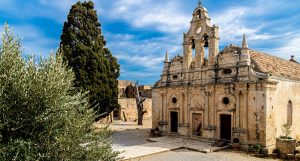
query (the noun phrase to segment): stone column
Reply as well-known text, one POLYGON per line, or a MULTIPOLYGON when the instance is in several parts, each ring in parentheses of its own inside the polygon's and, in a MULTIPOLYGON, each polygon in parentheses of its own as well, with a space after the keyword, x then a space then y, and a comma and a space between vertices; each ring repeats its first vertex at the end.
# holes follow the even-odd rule
POLYGON ((200 40, 196 40, 195 43, 195 48, 196 46, 195 51, 195 66, 196 68, 200 68, 201 67, 203 63, 205 53, 204 55, 204 43, 200 40))
POLYGON ((189 111, 190 105, 190 92, 189 87, 187 87, 186 94, 186 106, 185 110, 186 110, 185 114, 185 118, 187 123, 190 123, 189 115, 190 109, 189 111))
POLYGON ((184 42, 183 46, 184 54, 184 63, 183 61, 184 67, 185 69, 189 69, 190 66, 192 61, 192 56, 193 58, 192 53, 192 51, 191 44, 185 44, 184 42))
POLYGON ((203 92, 203 94, 205 97, 205 109, 204 113, 205 111, 204 118, 205 118, 204 121, 204 125, 208 125, 209 123, 208 124, 209 116, 209 107, 208 109, 209 105, 209 93, 207 92, 203 92))
POLYGON ((235 93, 236 101, 236 106, 235 117, 236 115, 235 127, 240 127, 240 96, 239 91, 235 93))
POLYGON ((159 112, 159 120, 162 121, 163 119, 163 101, 164 97, 163 99, 163 94, 160 94, 159 101, 158 99, 160 109, 159 110, 160 114, 159 112))
POLYGON ((166 117, 167 105, 167 96, 164 92, 162 95, 162 119, 163 121, 167 121, 166 117))
POLYGON ((182 93, 182 98, 181 111, 181 124, 184 124, 185 122, 185 96, 183 92, 182 93))
POLYGON ((244 100, 243 113, 243 128, 247 129, 248 127, 247 128, 248 116, 248 101, 247 96, 248 96, 247 92, 244 92, 244 98, 243 102, 244 100))
POLYGON ((217 113, 216 100, 216 91, 214 86, 214 90, 212 94, 211 93, 212 97, 212 101, 210 102, 212 102, 212 106, 211 109, 213 109, 212 114, 213 120, 212 125, 217 126, 217 116, 216 118, 217 113))

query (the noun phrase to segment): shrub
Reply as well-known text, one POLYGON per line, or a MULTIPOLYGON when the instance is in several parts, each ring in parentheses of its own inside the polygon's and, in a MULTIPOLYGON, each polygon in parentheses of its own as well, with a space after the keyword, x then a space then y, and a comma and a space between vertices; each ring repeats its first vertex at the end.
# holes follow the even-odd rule
POLYGON ((291 131, 291 126, 286 123, 284 123, 281 128, 284 135, 282 136, 280 136, 280 138, 285 139, 292 139, 292 137, 290 136, 292 129, 291 131))
POLYGON ((263 147, 259 144, 254 144, 256 145, 253 145, 254 150, 258 151, 263 147))

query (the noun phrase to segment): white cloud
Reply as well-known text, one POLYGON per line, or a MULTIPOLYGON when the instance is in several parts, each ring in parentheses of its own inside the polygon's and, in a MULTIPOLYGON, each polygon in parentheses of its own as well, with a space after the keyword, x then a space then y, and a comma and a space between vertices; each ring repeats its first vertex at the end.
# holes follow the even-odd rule
POLYGON ((298 61, 299 59, 300 61, 300 46, 299 48, 300 40, 300 36, 299 34, 294 37, 286 40, 286 43, 283 43, 283 45, 277 48, 271 49, 269 49, 274 55, 279 56, 286 59, 290 59, 291 55, 294 55, 298 61))
POLYGON ((50 7, 56 9, 56 12, 59 11, 63 12, 68 11, 71 7, 71 6, 77 2, 77 0, 39 0, 40 1, 38 2, 44 6, 50 7))
POLYGON ((221 42, 225 44, 241 42, 242 40, 242 35, 245 33, 247 36, 248 40, 264 40, 269 39, 273 37, 273 35, 266 33, 261 33, 261 30, 262 26, 250 27, 249 28, 248 23, 249 19, 246 19, 246 14, 249 14, 250 10, 250 8, 245 8, 239 7, 237 8, 231 8, 223 12, 219 13, 211 20, 213 20, 212 24, 217 24, 219 27, 221 42))
POLYGON ((58 46, 59 40, 49 38, 48 36, 44 35, 40 29, 36 27, 28 25, 21 25, 19 26, 11 26, 13 31, 15 35, 21 38, 22 38, 23 42, 24 53, 27 54, 33 54, 41 56, 48 56, 51 51, 52 50, 56 50, 58 46))
POLYGON ((164 58, 164 56, 158 56, 160 57, 154 56, 145 56, 135 55, 127 54, 124 54, 120 55, 115 55, 118 59, 119 60, 124 60, 129 63, 132 64, 137 65, 143 67, 154 69, 161 68, 157 65, 159 65, 163 62, 164 58))
MULTIPOLYGON (((106 14, 113 19, 124 20, 128 22, 135 27, 140 28, 152 28, 156 30, 168 33, 172 33, 181 31, 187 27, 189 23, 190 15, 186 15, 180 11, 180 4, 174 1, 165 1, 158 3, 154 1, 146 0, 134 1, 132 0, 128 1, 120 0, 113 4, 112 8, 114 8, 113 12, 110 12, 110 14, 106 14)), ((109 12, 108 9, 103 12, 109 12)))

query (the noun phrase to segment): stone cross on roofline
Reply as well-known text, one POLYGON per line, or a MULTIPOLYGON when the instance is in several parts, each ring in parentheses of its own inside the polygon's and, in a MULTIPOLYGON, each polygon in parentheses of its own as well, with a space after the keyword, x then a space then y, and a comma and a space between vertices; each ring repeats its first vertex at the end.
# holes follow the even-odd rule
POLYGON ((202 2, 199 0, 198 2, 198 6, 202 6, 202 2))

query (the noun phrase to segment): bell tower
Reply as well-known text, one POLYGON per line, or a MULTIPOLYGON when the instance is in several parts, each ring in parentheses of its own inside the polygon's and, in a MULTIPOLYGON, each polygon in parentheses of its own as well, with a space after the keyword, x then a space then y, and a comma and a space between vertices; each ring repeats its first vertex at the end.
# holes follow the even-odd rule
POLYGON ((213 25, 212 27, 210 24, 210 20, 207 9, 199 2, 198 6, 194 11, 192 15, 192 21, 189 23, 191 24, 188 33, 183 33, 183 37, 184 67, 185 69, 189 69, 193 60, 195 61, 195 68, 200 68, 205 65, 211 66, 215 64, 215 59, 219 51, 219 30, 218 26, 213 25), (205 58, 205 54, 206 52, 209 58, 205 58))

